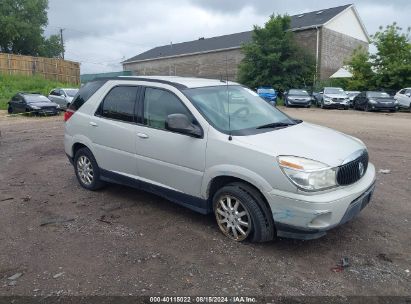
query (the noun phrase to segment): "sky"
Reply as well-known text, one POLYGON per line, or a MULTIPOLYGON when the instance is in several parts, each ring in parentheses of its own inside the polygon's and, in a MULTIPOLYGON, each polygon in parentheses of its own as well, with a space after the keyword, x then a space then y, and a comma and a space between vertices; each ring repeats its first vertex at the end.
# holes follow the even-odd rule
POLYGON ((411 26, 411 1, 407 0, 341 0, 253 0, 132 0, 49 0, 49 8, 48 13, 49 23, 45 31, 45 35, 58 34, 60 28, 64 28, 63 35, 66 52, 65 59, 81 62, 81 74, 117 71, 121 71, 122 67, 120 62, 154 47, 167 44, 195 40, 201 37, 210 37, 250 30, 256 25, 263 26, 271 14, 287 14, 292 15, 353 3, 357 10, 369 34, 375 33, 381 25, 385 26, 394 22, 405 29, 411 26))

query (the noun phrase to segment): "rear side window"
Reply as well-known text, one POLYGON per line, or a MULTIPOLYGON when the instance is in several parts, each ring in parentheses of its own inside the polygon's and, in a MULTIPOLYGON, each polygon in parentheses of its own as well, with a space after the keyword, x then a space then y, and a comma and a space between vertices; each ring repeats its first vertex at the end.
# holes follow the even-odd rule
POLYGON ((127 122, 134 122, 135 112, 135 107, 138 87, 134 86, 119 86, 115 87, 107 94, 99 108, 98 114, 103 117, 119 120, 127 122))
POLYGON ((74 111, 75 111, 79 109, 98 89, 102 87, 102 85, 107 81, 105 80, 101 80, 97 81, 90 82, 81 87, 80 89, 74 98, 72 102, 68 108, 74 111))

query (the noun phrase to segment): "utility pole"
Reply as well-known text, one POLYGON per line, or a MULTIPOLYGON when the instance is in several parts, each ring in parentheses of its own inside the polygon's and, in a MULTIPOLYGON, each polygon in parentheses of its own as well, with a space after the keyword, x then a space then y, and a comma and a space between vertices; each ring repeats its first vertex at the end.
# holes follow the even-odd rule
POLYGON ((64 46, 63 33, 64 29, 62 28, 60 28, 60 40, 62 51, 62 58, 64 61, 64 46))

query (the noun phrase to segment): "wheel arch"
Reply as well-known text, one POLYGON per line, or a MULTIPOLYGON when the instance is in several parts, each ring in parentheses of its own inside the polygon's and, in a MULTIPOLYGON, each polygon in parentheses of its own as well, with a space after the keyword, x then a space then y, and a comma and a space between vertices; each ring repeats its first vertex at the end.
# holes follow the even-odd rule
POLYGON ((244 179, 230 175, 219 175, 210 180, 207 190, 207 197, 212 210, 212 201, 215 193, 220 189, 225 186, 229 184, 234 184, 245 185, 241 188, 252 196, 252 197, 259 196, 265 205, 260 207, 266 207, 268 211, 272 213, 272 211, 267 199, 261 190, 257 187, 248 181, 244 179))

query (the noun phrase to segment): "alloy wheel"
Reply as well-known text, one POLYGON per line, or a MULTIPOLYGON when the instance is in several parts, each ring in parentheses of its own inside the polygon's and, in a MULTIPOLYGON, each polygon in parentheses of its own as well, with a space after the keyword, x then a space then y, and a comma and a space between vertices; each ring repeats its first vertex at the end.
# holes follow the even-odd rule
POLYGON ((92 164, 90 160, 84 155, 82 155, 78 158, 77 163, 77 169, 78 175, 82 183, 88 186, 92 184, 94 177, 94 173, 92 164))
POLYGON ((252 226, 250 214, 249 213, 240 200, 230 195, 223 195, 217 203, 215 210, 215 214, 220 230, 227 236, 232 239, 236 241, 241 241, 245 239, 249 236, 252 226))

